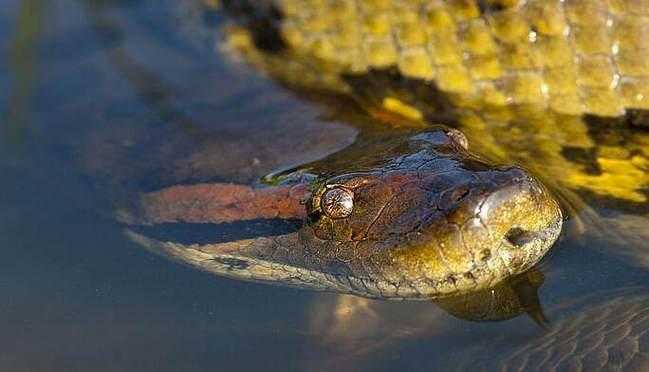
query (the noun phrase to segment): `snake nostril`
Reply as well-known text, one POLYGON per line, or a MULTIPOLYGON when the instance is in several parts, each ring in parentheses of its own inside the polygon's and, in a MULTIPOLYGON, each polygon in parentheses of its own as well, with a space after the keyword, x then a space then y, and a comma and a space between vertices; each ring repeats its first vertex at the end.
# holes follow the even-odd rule
POLYGON ((490 259, 492 254, 490 249, 484 249, 480 252, 479 259, 482 261, 486 261, 490 259))
POLYGON ((532 232, 524 230, 518 227, 514 227, 509 230, 505 235, 505 239, 514 247, 519 248, 523 246, 533 240, 536 234, 532 232))

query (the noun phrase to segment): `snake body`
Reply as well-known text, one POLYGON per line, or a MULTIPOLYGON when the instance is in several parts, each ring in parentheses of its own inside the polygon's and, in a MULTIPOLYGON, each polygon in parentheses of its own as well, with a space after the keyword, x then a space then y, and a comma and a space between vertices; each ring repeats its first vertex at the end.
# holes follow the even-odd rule
POLYGON ((646 371, 649 367, 649 295, 645 288, 629 288, 608 294, 603 301, 583 307, 584 300, 563 308, 564 317, 555 323, 550 330, 534 338, 522 345, 513 347, 505 340, 492 344, 493 348, 487 350, 483 347, 476 353, 467 352, 478 357, 459 365, 457 370, 490 371, 646 371), (487 357, 495 354, 502 355, 502 358, 487 357), (511 348, 507 351, 499 350, 498 347, 511 348))
POLYGON ((497 157, 522 164, 549 179, 562 175, 561 187, 637 203, 645 203, 649 184, 649 136, 644 130, 628 129, 629 125, 646 126, 649 122, 646 111, 649 107, 649 28, 649 5, 644 1, 464 1, 358 1, 354 0, 304 1, 285 0, 256 3, 254 12, 243 13, 239 2, 224 2, 225 8, 238 15, 239 23, 226 31, 226 45, 275 79, 294 88, 326 90, 353 97, 369 111, 386 110, 420 121, 455 125, 465 132, 476 148, 497 157))

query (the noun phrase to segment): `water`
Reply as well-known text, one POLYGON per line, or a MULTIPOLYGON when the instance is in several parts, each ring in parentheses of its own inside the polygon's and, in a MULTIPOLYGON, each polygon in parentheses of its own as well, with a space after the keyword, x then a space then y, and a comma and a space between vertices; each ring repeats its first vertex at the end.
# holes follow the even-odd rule
MULTIPOLYGON (((8 0, 0 10, 0 52, 4 64, 0 74, 0 112, 2 116, 0 162, 0 246, 5 255, 0 266, 0 345, 0 369, 13 371, 214 370, 432 370, 449 369, 502 341, 491 361, 543 334, 544 330, 525 316, 502 322, 477 323, 456 319, 427 302, 389 303, 236 281, 215 277, 148 253, 123 235, 123 227, 113 219, 113 210, 135 190, 151 190, 183 181, 222 181, 249 182, 268 172, 315 160, 351 144, 358 129, 321 117, 321 111, 214 51, 213 36, 184 22, 173 2, 8 0)), ((647 272, 608 252, 610 243, 565 235, 539 267, 546 277, 539 296, 551 323, 569 316, 559 305, 593 292, 599 301, 607 298, 607 290, 632 287, 647 288, 647 272)), ((207 14, 207 23, 221 22, 217 15, 207 14)))

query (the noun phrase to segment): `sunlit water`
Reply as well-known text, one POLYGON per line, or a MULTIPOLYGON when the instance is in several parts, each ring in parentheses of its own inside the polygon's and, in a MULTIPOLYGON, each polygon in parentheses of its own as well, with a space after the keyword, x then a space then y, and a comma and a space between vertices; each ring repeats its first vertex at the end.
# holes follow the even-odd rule
MULTIPOLYGON (((542 336, 545 331, 525 316, 502 322, 481 323, 458 320, 427 302, 391 303, 230 280, 206 274, 151 254, 127 239, 113 216, 113 210, 135 190, 150 190, 184 181, 222 181, 249 182, 266 173, 321 158, 352 143, 357 129, 321 118, 318 110, 219 54, 206 30, 185 23, 172 2, 86 2, 6 1, 0 11, 0 52, 4 64, 0 73, 0 106, 2 117, 0 159, 0 247, 4 253, 0 271, 0 369, 9 371, 208 370, 447 370, 480 358, 497 363, 511 351, 542 336)), ((611 253, 623 247, 566 234, 539 267, 546 277, 539 293, 551 325, 574 316, 575 309, 563 305, 586 295, 592 295, 576 312, 606 300, 612 291, 633 287, 649 297, 648 272, 611 253)), ((217 15, 205 14, 205 23, 220 23, 217 15)))

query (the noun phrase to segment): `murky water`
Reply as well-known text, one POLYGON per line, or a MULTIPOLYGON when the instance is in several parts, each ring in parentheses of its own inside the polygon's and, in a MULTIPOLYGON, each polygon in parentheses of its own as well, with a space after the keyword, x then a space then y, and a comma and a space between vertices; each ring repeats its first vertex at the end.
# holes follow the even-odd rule
MULTIPOLYGON (((0 369, 10 371, 191 370, 429 370, 472 369, 481 365, 508 363, 509 356, 533 354, 519 348, 540 343, 548 332, 525 316, 502 322, 473 322, 457 319, 428 302, 392 303, 236 281, 206 274, 149 253, 125 237, 112 213, 135 190, 152 190, 178 182, 216 181, 249 182, 266 173, 319 159, 352 143, 359 129, 322 116, 321 110, 216 52, 214 29, 184 21, 185 16, 173 2, 8 0, 0 10, 0 53, 3 65, 0 74, 0 176, 0 248, 5 253, 0 268, 0 345, 0 369)), ((539 294, 551 327, 588 327, 589 319, 606 325, 606 310, 632 308, 640 316, 649 310, 649 272, 646 267, 648 248, 641 237, 645 220, 640 217, 632 240, 616 242, 566 233, 538 269, 546 276, 539 294)), ((612 351, 606 356, 618 364, 637 355, 649 356, 649 332, 630 328, 626 335, 640 346, 612 351)), ((204 24, 220 23, 218 14, 202 13, 204 24)), ((584 335, 564 338, 577 344, 584 335)), ((597 212, 616 212, 609 205, 597 212)))

